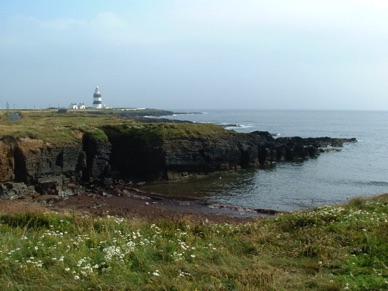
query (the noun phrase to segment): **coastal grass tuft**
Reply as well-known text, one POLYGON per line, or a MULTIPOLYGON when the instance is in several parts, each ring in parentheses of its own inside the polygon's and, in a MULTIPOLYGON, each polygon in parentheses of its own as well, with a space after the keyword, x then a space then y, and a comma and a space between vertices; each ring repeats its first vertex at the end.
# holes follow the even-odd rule
POLYGON ((388 284, 388 194, 372 199, 358 199, 342 206, 326 206, 307 211, 279 215, 272 218, 237 224, 197 222, 186 219, 161 220, 155 223, 109 216, 101 217, 79 214, 36 211, 24 212, 3 210, 0 217, 0 288, 18 290, 101 290, 323 290, 387 290, 388 284))

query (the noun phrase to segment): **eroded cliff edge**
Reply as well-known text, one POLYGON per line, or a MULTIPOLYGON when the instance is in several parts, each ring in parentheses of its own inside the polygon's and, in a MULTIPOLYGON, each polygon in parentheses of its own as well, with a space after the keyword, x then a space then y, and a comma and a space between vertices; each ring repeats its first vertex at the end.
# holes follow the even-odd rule
POLYGON ((327 147, 341 147, 344 142, 355 142, 355 139, 329 138, 274 138, 267 132, 255 132, 244 134, 226 130, 216 125, 210 124, 179 123, 167 122, 142 123, 124 121, 111 124, 101 124, 92 129, 77 131, 69 142, 54 143, 35 136, 29 137, 18 137, 11 135, 5 135, 0 138, 0 197, 18 197, 26 195, 55 195, 64 196, 76 194, 81 190, 80 186, 91 182, 100 183, 116 180, 131 180, 180 179, 193 174, 205 174, 211 172, 269 165, 281 161, 302 160, 318 156, 327 147))

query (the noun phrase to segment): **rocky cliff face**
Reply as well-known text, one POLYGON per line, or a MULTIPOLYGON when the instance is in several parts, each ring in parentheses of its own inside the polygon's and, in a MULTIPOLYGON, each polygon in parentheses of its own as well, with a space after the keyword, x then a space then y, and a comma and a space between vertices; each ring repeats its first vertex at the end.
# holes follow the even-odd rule
POLYGON ((259 149, 267 142, 262 136, 248 135, 232 134, 224 137, 193 138, 189 139, 183 138, 168 139, 163 142, 164 166, 164 177, 168 179, 178 179, 190 173, 207 173, 217 171, 238 169, 256 166, 260 165, 259 158, 259 149))
POLYGON ((78 142, 63 146, 49 144, 40 140, 25 138, 16 139, 9 136, 2 137, 0 140, 0 183, 2 183, 0 189, 0 196, 10 196, 10 193, 17 196, 36 193, 43 194, 66 195, 74 194, 70 186, 81 182, 99 178, 109 170, 110 144, 95 140, 86 135, 82 139, 78 142), (31 185, 34 187, 26 187, 23 185, 31 185))
POLYGON ((323 146, 342 146, 342 142, 354 142, 355 140, 324 138, 303 139, 298 137, 274 139, 268 132, 254 132, 250 134, 243 134, 227 131, 220 135, 213 136, 209 135, 203 137, 199 134, 194 136, 186 135, 164 136, 157 132, 149 132, 145 134, 143 130, 125 130, 121 127, 110 126, 102 128, 108 139, 95 138, 92 134, 85 134, 76 142, 64 146, 49 144, 40 140, 25 138, 20 140, 10 136, 3 136, 0 141, 0 196, 21 196, 37 192, 41 194, 69 195, 77 193, 79 184, 92 181, 99 181, 107 177, 145 180, 160 179, 180 179, 185 176, 198 173, 204 174, 216 171, 229 170, 273 164, 278 161, 301 160, 319 155, 323 146))

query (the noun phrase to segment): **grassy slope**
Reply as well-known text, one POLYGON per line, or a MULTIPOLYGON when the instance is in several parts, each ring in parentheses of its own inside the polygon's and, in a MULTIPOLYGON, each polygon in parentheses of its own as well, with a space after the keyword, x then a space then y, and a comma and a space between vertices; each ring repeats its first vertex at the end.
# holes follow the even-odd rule
POLYGON ((73 214, 59 214, 34 211, 27 213, 3 213, 0 217, 0 289, 46 290, 99 289, 108 290, 255 290, 382 290, 388 290, 388 246, 386 242, 388 235, 388 194, 369 200, 355 199, 345 206, 323 207, 310 211, 281 215, 274 218, 236 225, 228 224, 204 224, 191 222, 187 220, 161 221, 155 224, 135 220, 129 221, 115 217, 98 218, 73 214))

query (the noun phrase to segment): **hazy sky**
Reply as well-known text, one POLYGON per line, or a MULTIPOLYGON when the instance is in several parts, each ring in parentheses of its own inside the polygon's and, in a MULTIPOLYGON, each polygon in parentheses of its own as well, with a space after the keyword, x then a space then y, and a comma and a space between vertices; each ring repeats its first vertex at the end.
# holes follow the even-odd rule
POLYGON ((168 109, 334 109, 357 110, 388 110, 388 0, 159 0, 108 0, 47 1, 39 0, 0 0, 0 108, 5 108, 7 101, 11 108, 45 108, 49 106, 67 106, 72 102, 84 102, 90 107, 93 101, 92 95, 96 85, 100 87, 104 103, 109 106, 146 107, 168 109))

